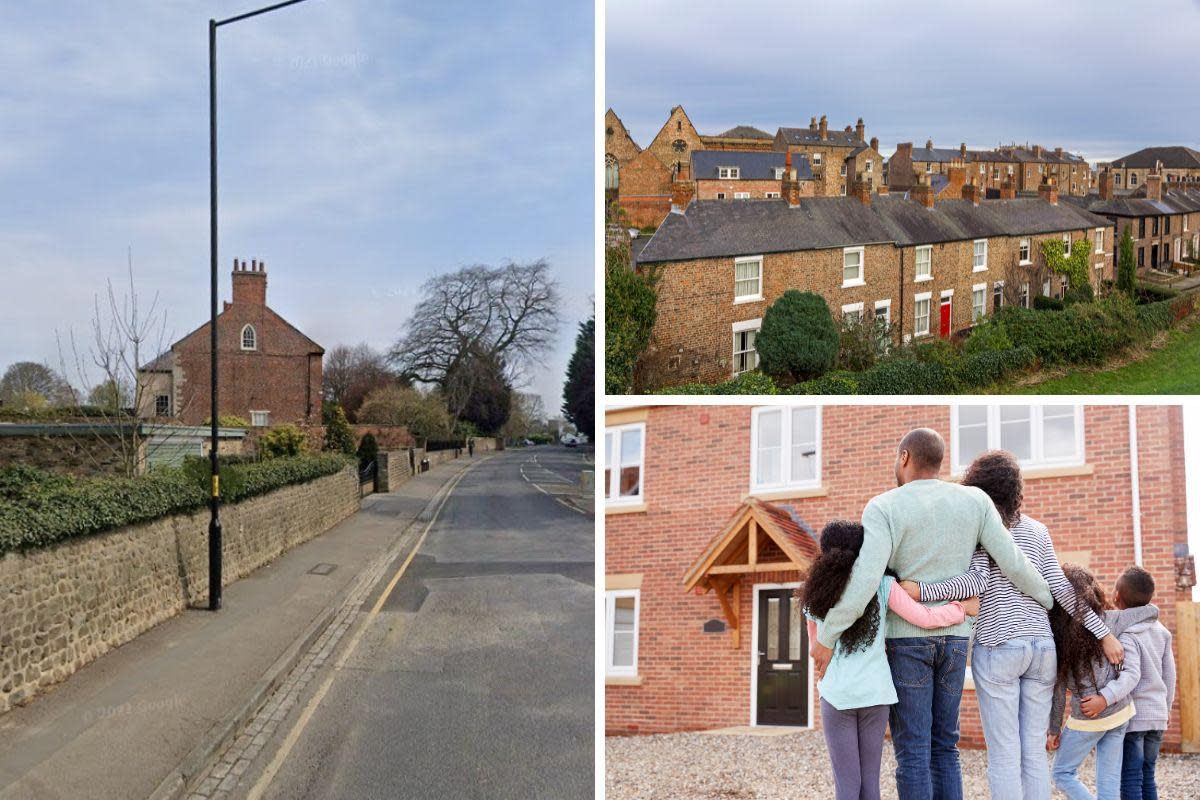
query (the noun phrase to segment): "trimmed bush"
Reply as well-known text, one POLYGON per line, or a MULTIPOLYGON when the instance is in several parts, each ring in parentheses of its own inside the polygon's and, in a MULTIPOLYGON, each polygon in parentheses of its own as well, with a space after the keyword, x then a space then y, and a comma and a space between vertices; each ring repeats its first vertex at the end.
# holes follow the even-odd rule
POLYGON ((366 433, 361 439, 357 449, 357 455, 359 470, 363 469, 368 465, 377 460, 379 449, 376 437, 371 433, 366 433))
POLYGON ((1077 304, 1058 312, 1044 312, 1009 306, 999 310, 996 316, 1003 324, 1014 346, 1028 348, 1043 365, 1095 364, 1135 341, 1140 328, 1138 312, 1128 299, 1118 295, 1094 303, 1077 304))
POLYGON ((765 311, 755 343, 761 369, 766 374, 798 381, 819 377, 833 367, 839 351, 839 330, 823 297, 815 293, 788 290, 765 311))
POLYGON ((638 360, 648 344, 657 316, 657 273, 650 271, 643 273, 635 272, 630 264, 627 248, 608 248, 606 252, 605 275, 605 376, 606 392, 610 394, 624 394, 633 391, 634 373, 638 360))
POLYGON ((303 453, 307 450, 307 441, 304 433, 295 426, 290 424, 284 424, 271 429, 260 438, 258 445, 259 450, 264 458, 294 457, 303 453))
POLYGON ((815 379, 796 385, 793 390, 799 394, 822 395, 848 395, 857 394, 859 390, 859 374, 846 371, 835 371, 815 379))
POLYGON ((1003 379, 1016 371, 1032 366, 1037 358, 1030 349, 1023 347, 1004 350, 984 350, 964 355, 954 368, 953 375, 958 391, 984 388, 1003 379))
POLYGON ((1038 295, 1033 298, 1033 309, 1041 311, 1059 311, 1065 309, 1065 303, 1060 299, 1044 295, 1038 295))
POLYGON ((903 394, 945 394, 953 391, 953 378, 949 370, 939 362, 924 362, 898 358, 886 360, 860 375, 858 383, 858 391, 862 394, 890 395, 903 394))
POLYGON ((779 390, 773 380, 768 376, 756 371, 744 373, 727 381, 717 384, 695 382, 664 388, 657 394, 678 395, 737 395, 760 394, 778 394, 779 390))
POLYGON ((323 406, 323 422, 325 426, 323 449, 330 452, 338 452, 348 455, 355 453, 354 435, 344 410, 340 404, 332 402, 326 402, 323 406))

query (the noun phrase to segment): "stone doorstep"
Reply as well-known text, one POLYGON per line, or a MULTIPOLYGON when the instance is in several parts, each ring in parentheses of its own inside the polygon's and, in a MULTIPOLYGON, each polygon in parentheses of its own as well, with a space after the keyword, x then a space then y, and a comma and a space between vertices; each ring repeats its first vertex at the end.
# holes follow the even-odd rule
POLYGON ((777 737, 791 735, 797 733, 812 731, 812 728, 801 726, 757 726, 743 725, 716 729, 700 731, 697 732, 704 735, 748 736, 763 737, 777 737))

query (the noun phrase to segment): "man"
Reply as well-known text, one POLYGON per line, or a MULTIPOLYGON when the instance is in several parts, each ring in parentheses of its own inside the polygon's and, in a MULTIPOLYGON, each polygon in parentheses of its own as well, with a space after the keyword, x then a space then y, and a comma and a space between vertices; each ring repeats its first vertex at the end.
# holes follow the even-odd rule
MULTIPOLYGON (((982 490, 939 479, 946 445, 936 431, 923 428, 909 431, 899 444, 895 468, 897 487, 872 499, 863 512, 864 542, 840 601, 827 613, 820 639, 811 646, 818 675, 823 675, 840 634, 862 614, 888 567, 907 580, 934 582, 967 572, 975 549, 981 545, 1015 586, 1049 610, 1054 603, 1047 583, 1017 547, 990 499, 982 490)), ((962 800, 962 785, 957 748, 959 707, 964 683, 970 623, 930 630, 916 628, 889 611, 887 621, 887 651, 898 700, 892 708, 889 721, 897 763, 896 778, 900 800, 962 800)))

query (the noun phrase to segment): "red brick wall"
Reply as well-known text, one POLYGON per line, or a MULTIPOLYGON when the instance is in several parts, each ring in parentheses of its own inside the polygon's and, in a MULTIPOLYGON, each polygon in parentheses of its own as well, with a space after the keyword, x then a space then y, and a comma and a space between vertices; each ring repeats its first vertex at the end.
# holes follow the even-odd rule
MULTIPOLYGON (((645 507, 643 512, 605 516, 606 574, 641 574, 638 669, 642 684, 606 686, 606 729, 613 733, 679 731, 749 723, 752 581, 742 581, 740 617, 744 625, 739 649, 730 648, 731 634, 703 634, 703 622, 722 616, 716 597, 683 594, 682 575, 738 507, 749 488, 750 406, 668 406, 651 408, 646 426, 645 507)), ((1085 410, 1085 452, 1093 474, 1029 479, 1026 486, 1026 512, 1048 525, 1060 556, 1085 557, 1104 585, 1110 587, 1121 570, 1133 562, 1132 506, 1127 406, 1088 406, 1085 410)), ((823 496, 786 500, 815 531, 833 518, 858 519, 868 499, 894 486, 893 462, 896 442, 911 427, 930 425, 950 438, 950 409, 944 406, 826 406, 822 413, 823 496)), ((1175 542, 1186 542, 1181 413, 1179 407, 1154 406, 1138 408, 1144 565, 1155 575, 1164 624, 1173 629, 1175 601, 1188 599, 1188 592, 1175 591, 1172 553, 1175 542)), ((966 745, 983 744, 972 690, 965 692, 961 724, 966 745)), ((1176 708, 1166 742, 1177 750, 1180 736, 1176 708)), ((798 575, 770 574, 756 578, 761 583, 797 581, 798 575)))
MULTIPOLYGON (((735 192, 748 192, 751 199, 764 199, 767 192, 781 193, 781 180, 734 180, 704 179, 696 181, 697 193, 697 199, 708 200, 717 199, 717 193, 724 193, 725 199, 733 200, 735 192)), ((813 181, 803 181, 801 187, 809 186, 810 192, 813 185, 813 181)))

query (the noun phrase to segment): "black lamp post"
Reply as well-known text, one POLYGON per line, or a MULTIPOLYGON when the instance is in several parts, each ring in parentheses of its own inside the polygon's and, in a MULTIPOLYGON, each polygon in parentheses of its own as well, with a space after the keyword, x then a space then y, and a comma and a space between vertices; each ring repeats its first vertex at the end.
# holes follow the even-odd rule
POLYGON ((217 326, 218 304, 218 277, 217 165, 216 34, 219 27, 299 3, 305 0, 287 0, 273 5, 222 20, 209 19, 209 69, 210 153, 210 337, 211 437, 210 460, 212 477, 211 482, 209 538, 208 545, 209 577, 209 609, 215 611, 221 607, 222 579, 222 534, 220 518, 220 495, 218 449, 218 343, 217 326))

